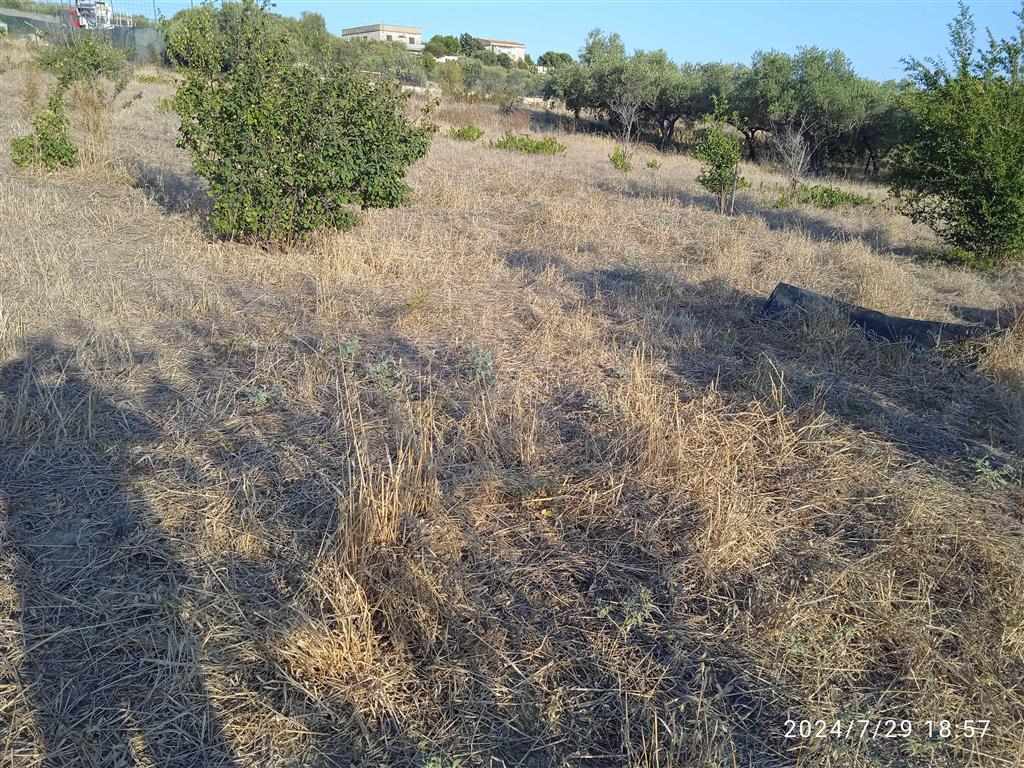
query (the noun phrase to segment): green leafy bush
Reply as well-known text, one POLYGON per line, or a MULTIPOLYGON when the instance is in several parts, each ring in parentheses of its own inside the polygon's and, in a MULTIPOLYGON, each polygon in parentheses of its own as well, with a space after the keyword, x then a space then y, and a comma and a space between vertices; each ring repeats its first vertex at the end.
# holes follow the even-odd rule
POLYGON ((625 173, 632 169, 631 154, 624 151, 620 146, 616 146, 609 157, 611 163, 614 168, 625 173))
POLYGON ((980 265, 1009 260, 1024 261, 1024 47, 1024 10, 1021 14, 1016 38, 1002 41, 989 34, 986 49, 975 49, 975 25, 965 5, 951 27, 953 66, 933 61, 912 61, 909 66, 911 78, 917 87, 908 91, 903 100, 908 117, 905 133, 892 158, 891 188, 912 220, 929 224, 947 243, 975 254, 980 265))
POLYGON ((832 209, 842 207, 849 207, 872 204, 874 200, 869 196, 847 191, 834 186, 824 185, 811 185, 800 183, 794 195, 782 194, 775 206, 779 208, 785 208, 794 203, 811 205, 823 209, 832 209))
POLYGON ((509 130, 502 138, 491 143, 491 147, 530 154, 555 155, 564 153, 566 147, 552 137, 546 137, 542 139, 537 139, 527 134, 516 134, 509 130))
POLYGON ((23 167, 32 166, 52 171, 60 167, 73 167, 78 161, 78 151, 69 134, 69 122, 66 116, 63 102, 60 97, 55 95, 50 100, 46 107, 32 118, 33 132, 26 136, 12 139, 11 144, 12 161, 16 166, 23 167))
POLYGON ((297 65, 280 39, 270 32, 270 15, 250 0, 241 4, 238 19, 224 31, 215 26, 215 12, 211 7, 187 17, 167 40, 172 61, 189 62, 172 105, 181 118, 180 145, 190 150, 196 172, 208 180, 214 200, 213 229, 221 236, 268 242, 293 242, 297 236, 321 227, 348 229, 357 223, 356 208, 399 206, 407 200, 409 190, 404 181, 405 169, 427 152, 435 126, 415 123, 405 117, 405 98, 394 81, 371 82, 338 65, 325 64, 322 72, 297 65))
POLYGON ((472 124, 468 124, 460 127, 454 127, 449 131, 449 135, 453 140, 474 142, 480 139, 485 134, 480 128, 472 124))
MULTIPOLYGON (((736 190, 746 183, 740 172, 739 167, 741 146, 740 139, 727 130, 726 101, 715 99, 715 113, 706 117, 707 127, 702 138, 696 148, 695 155, 703 164, 697 180, 703 187, 716 196, 720 213, 725 214, 734 204, 736 190)), ((732 122, 739 122, 738 117, 733 115, 732 122)))

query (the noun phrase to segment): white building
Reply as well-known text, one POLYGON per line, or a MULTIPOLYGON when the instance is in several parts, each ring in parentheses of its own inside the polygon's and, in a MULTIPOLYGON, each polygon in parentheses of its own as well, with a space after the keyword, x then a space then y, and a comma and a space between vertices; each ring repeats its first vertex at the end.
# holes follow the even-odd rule
POLYGON ((422 29, 417 27, 393 25, 380 23, 369 25, 342 29, 342 39, 366 38, 388 42, 399 42, 409 49, 418 52, 423 50, 422 37, 422 29))
POLYGON ((518 42, 506 40, 485 38, 478 38, 484 45, 486 49, 498 54, 504 53, 508 55, 515 61, 524 61, 526 54, 525 45, 518 42))

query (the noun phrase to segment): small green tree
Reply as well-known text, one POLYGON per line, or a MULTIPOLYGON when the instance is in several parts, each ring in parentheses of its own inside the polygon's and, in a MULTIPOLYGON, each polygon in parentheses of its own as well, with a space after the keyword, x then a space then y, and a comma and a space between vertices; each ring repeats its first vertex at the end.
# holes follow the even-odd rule
POLYGON ((33 132, 27 136, 11 139, 11 152, 13 164, 20 167, 33 166, 52 171, 62 167, 73 167, 78 161, 78 152, 70 137, 69 124, 60 95, 56 94, 51 97, 47 106, 32 118, 33 132))
POLYGON ((458 55, 460 51, 460 44, 459 39, 451 35, 434 35, 424 46, 424 52, 436 58, 443 56, 454 55, 458 55))
POLYGON ((127 51, 117 48, 102 31, 73 31, 59 35, 39 54, 38 61, 41 68, 52 73, 58 79, 53 94, 60 101, 68 94, 76 108, 76 114, 87 138, 82 147, 83 160, 101 160, 105 155, 111 106, 127 85, 131 72, 127 51))
POLYGON ((540 66, 553 69, 562 66, 572 64, 574 60, 570 54, 564 52, 548 51, 540 55, 537 61, 537 65, 540 66))
POLYGON ((172 104, 181 118, 180 145, 190 150, 196 172, 208 180, 215 202, 212 225, 221 236, 269 242, 293 242, 297 236, 320 227, 348 228, 357 224, 356 208, 396 206, 406 201, 409 190, 403 179, 406 169, 426 152, 436 126, 411 122, 404 114, 405 99, 394 80, 371 81, 337 64, 327 64, 322 72, 296 65, 279 38, 268 32, 269 14, 252 0, 244 0, 237 21, 223 29, 212 25, 214 10, 188 16, 177 33, 167 38, 171 60, 190 64, 172 104))
POLYGON ((904 210, 914 221, 926 223, 950 244, 974 253, 979 262, 985 264, 1011 259, 1024 260, 1024 8, 1019 13, 1018 38, 1000 41, 989 34, 987 47, 979 50, 974 45, 975 26, 968 8, 962 3, 959 15, 950 26, 952 63, 908 61, 908 70, 918 88, 905 95, 904 103, 908 116, 906 131, 893 156, 891 185, 904 210))
MULTIPOLYGON (((727 104, 724 99, 715 98, 715 111, 705 117, 706 127, 704 134, 696 148, 695 155, 703 164, 697 180, 703 187, 716 196, 720 215, 734 210, 736 190, 746 183, 739 170, 739 164, 741 153, 741 142, 739 138, 728 131, 727 104)), ((738 115, 730 118, 738 122, 738 115)))
POLYGON ((471 56, 476 52, 485 50, 485 46, 481 40, 472 35, 467 32, 460 35, 458 39, 459 45, 459 49, 458 54, 466 56, 471 56))
POLYGON ((111 85, 110 97, 117 96, 125 87, 131 72, 127 51, 115 47, 111 41, 101 33, 73 32, 61 36, 39 53, 38 62, 40 67, 57 77, 59 89, 65 90, 75 83, 83 83, 93 90, 100 90, 103 79, 111 85))

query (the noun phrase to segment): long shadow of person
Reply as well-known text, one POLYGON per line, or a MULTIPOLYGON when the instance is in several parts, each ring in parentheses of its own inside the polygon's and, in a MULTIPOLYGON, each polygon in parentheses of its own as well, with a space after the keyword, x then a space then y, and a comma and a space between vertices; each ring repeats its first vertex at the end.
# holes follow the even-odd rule
POLYGON ((229 766, 235 763, 210 702, 183 602, 189 576, 175 555, 173 546, 137 491, 146 469, 139 456, 159 432, 145 416, 115 403, 113 398, 90 384, 67 351, 45 342, 32 347, 23 358, 0 369, 0 551, 0 559, 13 560, 21 636, 6 648, 0 634, 0 656, 6 656, 21 698, 30 703, 32 726, 19 732, 34 733, 19 753, 42 757, 45 765, 126 766, 229 766))

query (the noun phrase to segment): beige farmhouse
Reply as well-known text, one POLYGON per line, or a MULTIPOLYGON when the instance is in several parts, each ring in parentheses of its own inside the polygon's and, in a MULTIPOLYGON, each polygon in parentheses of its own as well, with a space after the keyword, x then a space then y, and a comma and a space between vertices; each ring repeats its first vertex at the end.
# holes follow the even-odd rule
POLYGON ((504 53, 508 55, 515 61, 524 61, 526 54, 525 44, 507 40, 484 38, 479 38, 484 45, 486 49, 498 54, 504 53))
POLYGON ((418 27, 394 25, 381 23, 342 29, 342 39, 364 38, 390 42, 397 42, 414 51, 422 51, 423 47, 422 40, 422 29, 418 27))

